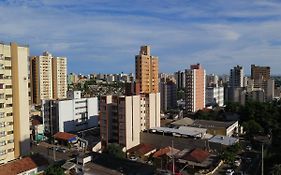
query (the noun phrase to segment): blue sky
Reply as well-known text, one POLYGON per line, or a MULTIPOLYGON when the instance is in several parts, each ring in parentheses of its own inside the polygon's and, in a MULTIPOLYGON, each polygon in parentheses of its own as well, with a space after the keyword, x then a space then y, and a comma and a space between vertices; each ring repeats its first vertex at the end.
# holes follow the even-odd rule
POLYGON ((151 44, 152 54, 159 57, 160 67, 160 72, 173 72, 187 68, 190 64, 201 63, 208 73, 228 74, 230 68, 238 64, 243 65, 246 73, 250 73, 250 64, 266 65, 271 66, 273 74, 281 74, 281 1, 260 0, 160 0, 57 0, 1 0, 0 5, 0 41, 8 42, 15 41, 24 44, 29 44, 31 55, 38 55, 47 50, 57 56, 66 56, 68 60, 68 72, 85 73, 97 72, 109 73, 134 72, 134 56, 138 53, 140 45, 151 44))

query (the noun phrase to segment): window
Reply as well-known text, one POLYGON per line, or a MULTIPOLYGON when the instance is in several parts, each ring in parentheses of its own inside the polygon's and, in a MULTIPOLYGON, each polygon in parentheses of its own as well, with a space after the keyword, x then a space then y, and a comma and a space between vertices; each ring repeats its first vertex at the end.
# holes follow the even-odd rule
POLYGON ((5 127, 5 122, 0 122, 0 127, 5 127))
POLYGON ((5 155, 6 154, 6 150, 1 150, 0 152, 0 156, 5 155))
POLYGON ((0 137, 4 137, 5 135, 5 131, 1 131, 0 133, 0 137))
POLYGON ((6 145, 6 141, 1 141, 0 144, 0 146, 2 146, 6 145))
POLYGON ((0 108, 4 108, 4 103, 0 103, 0 108))

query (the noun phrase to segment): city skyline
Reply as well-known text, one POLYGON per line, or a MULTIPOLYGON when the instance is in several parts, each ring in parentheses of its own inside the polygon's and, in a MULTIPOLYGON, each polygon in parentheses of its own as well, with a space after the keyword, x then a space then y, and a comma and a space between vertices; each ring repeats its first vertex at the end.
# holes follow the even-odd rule
POLYGON ((150 45, 152 49, 152 55, 159 56, 159 72, 173 72, 186 69, 190 64, 201 63, 205 68, 207 73, 228 74, 230 69, 237 64, 244 66, 245 74, 250 75, 250 65, 253 64, 271 67, 272 75, 281 74, 278 69, 281 65, 280 57, 281 53, 281 35, 279 31, 281 24, 281 4, 277 1, 256 1, 252 2, 236 1, 214 1, 210 2, 202 1, 155 1, 136 1, 132 4, 128 1, 91 1, 31 1, 22 0, 18 1, 0 1, 0 10, 7 16, 1 16, 0 21, 5 24, 0 28, 1 40, 5 42, 13 41, 30 46, 30 55, 38 55, 47 49, 56 56, 67 56, 69 64, 68 72, 85 73, 97 72, 106 73, 134 72, 134 59, 140 45, 150 45))

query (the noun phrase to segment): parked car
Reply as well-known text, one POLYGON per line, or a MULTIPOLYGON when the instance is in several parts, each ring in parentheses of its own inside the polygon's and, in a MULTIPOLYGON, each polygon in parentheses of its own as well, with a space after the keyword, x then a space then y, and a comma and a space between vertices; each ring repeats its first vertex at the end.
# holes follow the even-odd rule
POLYGON ((56 150, 59 152, 65 153, 67 150, 66 148, 63 148, 61 147, 56 150))
POLYGON ((246 150, 249 151, 253 150, 252 149, 252 147, 248 145, 247 147, 246 145, 246 150))
POLYGON ((137 161, 138 158, 135 156, 130 156, 129 159, 133 161, 137 161))
POLYGON ((234 170, 232 169, 227 169, 226 171, 226 175, 234 175, 234 170))
POLYGON ((237 168, 238 167, 240 166, 241 162, 242 161, 236 160, 235 159, 234 164, 237 168))

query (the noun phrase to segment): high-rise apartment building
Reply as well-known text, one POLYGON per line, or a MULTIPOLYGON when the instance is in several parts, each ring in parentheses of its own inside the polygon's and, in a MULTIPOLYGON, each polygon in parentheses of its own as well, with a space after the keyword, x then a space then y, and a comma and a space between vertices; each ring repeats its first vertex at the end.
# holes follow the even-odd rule
POLYGON ((184 89, 185 87, 185 72, 183 71, 178 71, 174 73, 176 81, 177 87, 179 89, 184 89))
POLYGON ((20 46, 15 43, 7 44, 0 43, 0 163, 4 163, 24 155, 28 154, 30 149, 29 113, 30 108, 29 103, 28 68, 29 46, 20 46))
POLYGON ((67 86, 67 61, 65 57, 54 57, 48 52, 44 52, 42 56, 34 56, 30 58, 31 83, 32 101, 35 104, 40 104, 42 99, 46 100, 53 99, 61 99, 66 98, 67 86))
POLYGON ((136 82, 140 83, 140 92, 143 93, 156 93, 159 91, 158 82, 158 57, 152 56, 150 54, 150 46, 141 46, 139 54, 135 56, 136 82))
POLYGON ((56 99, 62 99, 67 97, 67 61, 66 57, 54 57, 52 61, 52 65, 53 89, 53 98, 56 99))
POLYGON ((100 99, 100 127, 101 139, 102 147, 104 148, 110 143, 117 143, 122 146, 126 148, 127 150, 139 144, 140 142, 140 132, 146 129, 160 126, 160 93, 152 93, 148 94, 144 94, 129 96, 102 96, 100 99))
POLYGON ((161 105, 161 111, 166 111, 170 109, 175 109, 177 106, 177 87, 175 83, 176 82, 171 81, 167 80, 169 81, 161 81, 160 83, 161 105))
POLYGON ((206 86, 209 87, 216 87, 220 84, 219 83, 218 84, 219 80, 218 76, 214 74, 209 74, 211 75, 206 75, 206 86))
POLYGON ((185 95, 186 111, 189 112, 195 112, 205 107, 205 75, 206 75, 205 71, 200 64, 195 64, 197 65, 192 65, 191 64, 190 69, 185 70, 186 82, 185 95))
POLYGON ((213 105, 223 106, 224 104, 224 87, 207 87, 206 90, 206 105, 208 105, 215 106, 213 105))
POLYGON ((275 84, 274 80, 270 79, 270 67, 268 66, 263 66, 251 65, 251 79, 253 79, 254 83, 254 87, 257 88, 261 88, 264 90, 265 94, 265 101, 271 101, 274 97, 274 88, 275 84))
POLYGON ((244 74, 243 67, 238 65, 237 66, 230 70, 230 73, 229 86, 233 88, 243 87, 244 83, 244 74))
POLYGON ((262 80, 266 80, 270 79, 270 67, 268 66, 258 66, 253 64, 252 66, 251 64, 251 79, 257 80, 262 79, 262 80))

